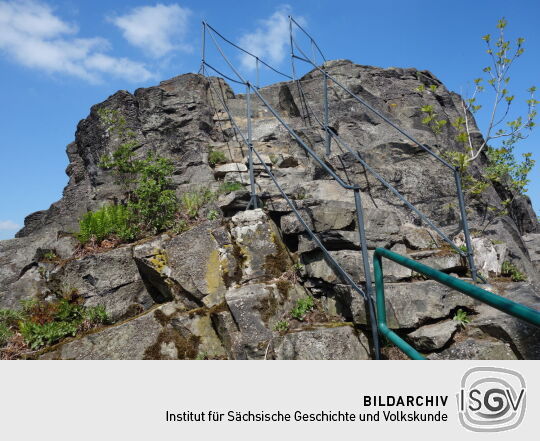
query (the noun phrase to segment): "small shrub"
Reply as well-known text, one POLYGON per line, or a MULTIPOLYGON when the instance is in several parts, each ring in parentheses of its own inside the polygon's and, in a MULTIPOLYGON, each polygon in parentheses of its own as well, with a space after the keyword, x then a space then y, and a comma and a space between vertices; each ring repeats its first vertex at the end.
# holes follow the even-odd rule
POLYGON ((458 309, 455 314, 453 318, 453 320, 457 321, 460 325, 464 327, 464 326, 470 322, 467 312, 461 309, 458 309))
POLYGON ((288 322, 284 320, 280 320, 282 321, 278 321, 274 327, 274 330, 281 333, 282 332, 287 332, 290 326, 288 322))
POLYGON ((13 334, 13 333, 9 327, 5 324, 1 322, 0 323, 0 347, 4 346, 9 341, 13 334))
POLYGON ((504 261, 501 268, 501 275, 508 277, 510 277, 512 281, 517 282, 521 282, 526 280, 526 277, 524 273, 520 271, 519 270, 515 265, 508 261, 504 261))
POLYGON ((23 337, 26 343, 31 349, 35 350, 43 346, 52 344, 67 336, 75 336, 79 327, 76 323, 62 322, 51 322, 42 324, 38 324, 30 321, 25 321, 20 323, 19 327, 19 331, 23 337))
POLYGON ((12 327, 16 325, 23 317, 23 312, 19 310, 0 309, 0 323, 8 327, 12 327))
POLYGON ((227 162, 227 159, 224 153, 220 151, 212 150, 211 150, 208 155, 208 160, 209 164, 213 167, 218 164, 227 162))
POLYGON ((291 311, 291 316, 299 321, 303 321, 306 314, 312 310, 315 306, 313 297, 309 296, 302 299, 297 300, 295 307, 291 311))
POLYGON ((300 273, 304 270, 305 266, 301 263, 299 262, 295 262, 292 267, 295 272, 300 273))
POLYGON ((173 225, 172 230, 172 232, 176 234, 180 234, 190 229, 190 224, 184 219, 181 218, 177 219, 173 225))
POLYGON ((460 251, 463 253, 467 253, 468 251, 467 246, 465 245, 461 245, 458 247, 459 251, 453 247, 451 247, 451 251, 456 254, 460 254, 459 250, 460 251))
POLYGON ((107 314, 103 306, 88 307, 63 299, 52 301, 41 301, 37 299, 21 301, 21 310, 0 309, 0 347, 4 346, 18 333, 28 348, 35 350, 47 345, 53 344, 68 336, 74 336, 79 332, 109 322, 107 314))
POLYGON ((129 208, 123 205, 107 205, 95 211, 90 211, 85 214, 79 222, 79 232, 76 237, 83 245, 91 241, 100 242, 107 238, 115 236, 125 241, 134 239, 137 235, 137 231, 133 224, 133 214, 129 208))
POLYGON ((215 199, 215 194, 207 188, 202 188, 200 189, 184 193, 181 197, 181 207, 190 218, 196 218, 200 209, 205 205, 215 199))
POLYGON ((86 308, 83 311, 83 316, 84 320, 85 320, 91 324, 105 324, 109 322, 109 318, 104 306, 98 304, 98 306, 86 308))
POLYGON ((235 181, 231 182, 226 182, 222 184, 219 188, 218 193, 223 194, 227 194, 235 191, 242 190, 244 187, 242 183, 235 181))
POLYGON ((53 251, 52 250, 45 252, 42 256, 42 260, 45 261, 49 261, 49 262, 57 260, 58 258, 57 254, 53 251))
POLYGON ((144 230, 149 231, 155 234, 173 226, 175 214, 178 208, 178 203, 175 192, 171 189, 172 183, 171 177, 173 173, 174 168, 170 160, 150 154, 141 163, 134 192, 135 202, 130 203, 130 207, 135 216, 136 221, 141 224, 144 230))
MULTIPOLYGON (((125 206, 129 217, 128 225, 136 226, 128 228, 119 228, 112 233, 124 241, 132 240, 141 233, 155 234, 173 227, 178 206, 178 201, 172 187, 173 163, 168 159, 150 153, 143 159, 136 159, 134 151, 139 144, 134 132, 127 127, 126 120, 117 109, 100 108, 97 112, 101 122, 105 128, 107 136, 115 134, 115 142, 119 143, 113 153, 105 155, 101 158, 99 166, 104 169, 111 170, 116 177, 116 182, 121 185, 127 202, 125 206)), ((82 242, 90 240, 91 236, 82 231, 80 237, 82 242)), ((97 223, 89 216, 84 223, 97 223)), ((98 227, 98 237, 103 236, 102 231, 98 227)))
POLYGON ((304 200, 310 197, 310 195, 309 194, 304 191, 306 190, 302 190, 295 194, 295 199, 300 200, 304 200))
POLYGON ((219 219, 220 215, 219 211, 214 209, 212 210, 210 210, 207 216, 208 220, 214 220, 219 219))

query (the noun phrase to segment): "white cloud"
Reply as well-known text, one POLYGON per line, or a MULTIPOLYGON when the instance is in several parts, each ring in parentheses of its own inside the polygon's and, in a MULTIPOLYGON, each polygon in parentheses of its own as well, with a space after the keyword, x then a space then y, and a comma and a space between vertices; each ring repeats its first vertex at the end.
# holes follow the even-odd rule
MULTIPOLYGON (((288 52, 289 40, 289 22, 288 17, 293 9, 288 5, 282 5, 271 16, 266 19, 260 20, 258 28, 254 31, 243 35, 239 41, 239 45, 248 51, 271 64, 277 64, 281 63, 288 52)), ((255 60, 247 54, 242 54, 240 58, 241 64, 245 69, 252 70, 255 68, 255 60)), ((296 17, 294 18, 302 24, 306 23, 302 17, 296 17)))
POLYGON ((193 49, 183 42, 187 33, 188 21, 191 11, 187 8, 183 8, 177 4, 172 4, 167 6, 162 4, 157 4, 154 6, 145 6, 135 8, 126 15, 110 18, 111 22, 121 29, 124 37, 130 44, 140 48, 152 57, 159 58, 175 50, 189 52, 193 49))
POLYGON ((10 220, 6 220, 4 221, 0 221, 0 231, 12 231, 19 230, 21 227, 19 225, 14 222, 10 220))
POLYGON ((6 53, 15 61, 24 66, 44 71, 48 73, 58 73, 72 75, 93 82, 99 82, 104 74, 132 80, 144 81, 154 76, 143 64, 122 58, 115 58, 103 53, 110 49, 108 41, 100 37, 92 38, 76 38, 77 27, 63 21, 54 14, 50 6, 45 3, 35 0, 20 0, 14 1, 0 2, 0 50, 6 53))

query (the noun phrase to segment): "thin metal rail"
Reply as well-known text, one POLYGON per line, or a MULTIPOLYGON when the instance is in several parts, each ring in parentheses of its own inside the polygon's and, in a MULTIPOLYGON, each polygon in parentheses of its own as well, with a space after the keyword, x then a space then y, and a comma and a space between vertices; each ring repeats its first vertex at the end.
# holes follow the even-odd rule
MULTIPOLYGON (((379 112, 322 69, 316 65, 315 47, 326 62, 324 55, 314 40, 291 16, 290 25, 291 59, 297 58, 309 63, 323 74, 324 105, 324 123, 320 122, 313 111, 311 112, 317 121, 324 129, 326 133, 325 145, 327 155, 330 154, 331 139, 335 139, 341 147, 345 147, 361 164, 433 229, 460 254, 468 257, 472 275, 476 280, 476 271, 472 257, 472 250, 464 206, 459 171, 396 125, 385 116, 379 112), (399 192, 374 171, 360 156, 358 152, 353 150, 345 143, 329 128, 328 101, 327 95, 329 79, 346 92, 420 147, 446 166, 453 170, 457 186, 464 231, 468 250, 465 254, 431 221, 402 196, 399 192), (306 55, 294 39, 292 27, 293 22, 307 35, 311 42, 314 59, 306 55), (305 58, 299 57, 294 54, 295 45, 305 58)), ((246 93, 248 136, 247 141, 236 124, 235 128, 241 135, 249 150, 250 181, 251 195, 248 207, 257 207, 253 169, 253 153, 257 156, 268 173, 269 169, 253 147, 251 136, 251 88, 263 104, 307 153, 313 159, 345 189, 353 190, 356 208, 360 242, 363 260, 367 294, 363 296, 368 300, 372 299, 369 261, 367 253, 367 241, 365 235, 362 206, 359 186, 345 183, 296 133, 273 108, 258 90, 259 86, 259 62, 277 73, 297 82, 300 95, 304 97, 308 118, 310 108, 299 80, 297 80, 293 61, 293 77, 284 74, 268 64, 255 55, 234 44, 205 22, 203 22, 203 34, 208 28, 211 39, 223 59, 238 78, 238 80, 229 77, 206 62, 204 46, 202 52, 201 69, 204 73, 204 65, 231 81, 246 86, 246 93), (257 76, 256 86, 245 80, 225 54, 215 39, 214 33, 229 44, 254 58, 256 62, 257 76)), ((269 174, 281 193, 285 194, 273 175, 269 174)), ((232 115, 224 104, 230 119, 234 122, 232 115)), ((343 268, 338 265, 338 273, 344 272, 343 268)), ((317 239, 316 244, 322 247, 322 243, 317 239)), ((338 263, 331 258, 331 262, 334 266, 338 263)), ((303 225, 307 226, 303 219, 299 219, 303 225)), ((302 218, 295 208, 294 213, 302 218)), ((202 44, 205 45, 205 37, 202 44)))
MULTIPOLYGON (((353 150, 351 146, 342 139, 332 129, 326 129, 328 125, 320 121, 310 104, 306 102, 307 108, 312 114, 316 122, 323 128, 330 139, 334 139, 341 148, 346 150, 370 173, 380 182, 386 187, 400 200, 410 209, 416 214, 425 222, 446 242, 459 254, 464 257, 467 257, 467 253, 462 250, 441 230, 425 215, 411 203, 394 187, 364 161, 357 150, 353 150)), ((299 80, 297 81, 299 88, 304 92, 299 80)), ((329 141, 326 146, 327 154, 329 151, 329 141)))
MULTIPOLYGON (((329 252, 322 242, 305 221, 294 203, 287 195, 264 160, 253 146, 251 140, 251 131, 248 125, 248 138, 242 133, 226 103, 219 93, 216 93, 221 105, 227 114, 235 130, 249 149, 249 151, 255 155, 276 187, 308 234, 321 250, 334 269, 339 275, 349 286, 363 297, 368 311, 368 315, 372 334, 375 358, 380 360, 380 346, 378 334, 377 321, 373 299, 369 292, 367 293, 363 290, 341 266, 329 252)), ((362 205, 358 187, 354 188, 355 202, 357 209, 360 243, 365 242, 365 236, 362 205)), ((366 247, 362 247, 366 285, 371 287, 371 278, 369 266, 369 258, 366 247), (367 272, 366 269, 366 261, 367 263, 367 272)), ((253 163, 252 158, 250 158, 250 164, 252 169, 253 163)))
MULTIPOLYGON (((204 28, 210 29, 214 33, 220 37, 221 39, 242 52, 254 58, 258 64, 259 62, 267 67, 276 73, 289 79, 292 79, 292 77, 276 69, 257 56, 237 45, 225 37, 209 24, 203 20, 202 24, 204 28)), ((204 38, 203 40, 203 46, 204 44, 204 38)), ((203 55, 203 61, 204 59, 204 53, 203 55)))
POLYGON ((428 278, 458 291, 481 302, 493 307, 503 312, 533 325, 540 327, 540 312, 521 304, 497 295, 430 267, 384 248, 377 248, 374 253, 373 262, 376 292, 378 326, 380 333, 395 345, 409 357, 416 360, 425 360, 426 358, 389 328, 387 323, 382 261, 383 257, 423 275, 428 278))
MULTIPOLYGON (((403 135, 453 172, 460 211, 461 220, 467 251, 463 252, 445 235, 430 221, 407 201, 385 181, 376 176, 378 180, 390 189, 395 195, 424 220, 448 243, 461 255, 467 258, 473 281, 479 279, 486 283, 483 277, 478 274, 474 260, 473 251, 462 189, 461 176, 458 168, 453 166, 411 135, 394 123, 387 117, 350 90, 339 81, 315 63, 302 49, 294 39, 292 22, 309 38, 313 45, 314 41, 313 37, 289 15, 289 25, 291 52, 291 61, 293 77, 301 93, 300 97, 306 101, 306 107, 311 107, 305 98, 300 80, 296 77, 294 59, 299 59, 310 64, 323 75, 324 111, 324 123, 320 122, 312 110, 314 118, 326 132, 326 150, 328 155, 330 151, 330 145, 327 138, 331 137, 339 142, 341 138, 328 127, 328 107, 327 94, 328 87, 327 82, 330 80, 357 101, 377 115, 403 135), (297 56, 294 51, 295 46, 304 57, 297 56)), ((367 168, 367 164, 361 160, 360 156, 353 153, 349 147, 348 150, 367 168)), ((322 57, 326 60, 320 48, 316 45, 322 57)))

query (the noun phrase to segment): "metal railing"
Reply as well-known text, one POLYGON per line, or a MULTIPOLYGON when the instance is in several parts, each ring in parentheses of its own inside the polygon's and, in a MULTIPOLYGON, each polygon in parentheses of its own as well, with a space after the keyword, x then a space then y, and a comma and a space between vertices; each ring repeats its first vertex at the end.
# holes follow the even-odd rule
POLYGON ((540 327, 540 312, 528 307, 480 288, 464 281, 384 248, 376 248, 373 258, 374 276, 375 281, 377 314, 378 319, 377 323, 380 334, 382 335, 413 360, 425 360, 426 358, 387 326, 383 274, 382 258, 388 259, 403 266, 423 275, 428 278, 458 291, 481 302, 491 306, 505 313, 534 325, 540 327))
MULTIPOLYGON (((359 186, 345 183, 300 137, 281 117, 278 113, 254 86, 241 75, 225 54, 216 40, 215 35, 230 43, 230 41, 226 39, 205 22, 203 22, 203 46, 206 40, 205 34, 209 34, 219 53, 238 79, 234 80, 224 75, 205 60, 206 49, 203 47, 201 65, 201 71, 204 75, 205 66, 222 76, 246 87, 246 102, 247 136, 244 136, 226 103, 218 93, 220 103, 227 114, 235 130, 240 136, 248 149, 248 159, 250 179, 250 200, 248 207, 258 208, 258 199, 255 188, 255 181, 253 165, 253 155, 257 157, 274 184, 310 237, 315 242, 331 265, 339 275, 349 286, 363 297, 366 303, 373 341, 375 358, 380 359, 380 347, 377 328, 377 323, 372 290, 372 285, 363 214, 363 210, 359 186), (271 171, 253 145, 251 122, 251 94, 252 90, 262 103, 313 160, 317 162, 342 188, 353 191, 357 218, 359 240, 362 256, 365 281, 365 292, 334 258, 329 252, 317 235, 311 230, 293 202, 287 195, 271 171)), ((256 56, 242 49, 245 54, 255 57, 256 56)), ((265 62, 261 64, 268 66, 265 62)), ((275 72, 281 73, 274 69, 275 72)))
POLYGON ((396 124, 348 88, 316 63, 315 48, 325 62, 326 58, 313 38, 293 17, 289 15, 289 27, 292 77, 297 85, 300 98, 304 107, 310 112, 319 125, 325 132, 325 144, 327 156, 331 153, 331 140, 334 139, 338 145, 351 153, 355 159, 379 181, 393 193, 424 221, 446 242, 459 254, 467 259, 473 280, 481 279, 484 283, 486 281, 478 274, 475 263, 462 188, 461 175, 459 169, 453 166, 396 124), (451 170, 454 178, 460 211, 461 222, 465 238, 466 252, 461 249, 428 218, 408 201, 392 186, 370 167, 366 163, 361 157, 357 150, 354 150, 333 131, 329 124, 328 84, 329 80, 362 105, 434 158, 445 167, 451 170), (323 122, 318 118, 306 99, 302 85, 296 73, 295 58, 309 64, 323 75, 323 122), (305 53, 294 37, 294 28, 298 29, 309 39, 314 54, 312 58, 305 53), (302 56, 295 54, 295 48, 300 52, 302 56))

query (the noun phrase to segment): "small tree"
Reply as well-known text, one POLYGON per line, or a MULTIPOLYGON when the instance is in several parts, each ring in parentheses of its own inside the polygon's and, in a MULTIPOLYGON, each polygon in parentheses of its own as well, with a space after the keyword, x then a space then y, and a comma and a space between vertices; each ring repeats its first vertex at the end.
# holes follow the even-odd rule
MULTIPOLYGON (((487 206, 487 210, 494 214, 484 228, 499 216, 508 213, 508 209, 516 195, 526 193, 529 181, 528 176, 535 163, 530 153, 524 153, 519 161, 514 153, 515 144, 526 138, 535 125, 535 119, 537 115, 536 106, 539 102, 535 98, 536 86, 528 88, 529 97, 526 101, 527 111, 526 117, 519 116, 512 120, 508 118, 516 98, 508 90, 510 79, 508 72, 512 65, 524 52, 523 44, 525 39, 517 38, 514 48, 509 40, 505 39, 504 31, 508 22, 502 17, 497 24, 498 36, 494 44, 489 34, 482 37, 487 46, 487 52, 492 62, 482 70, 488 76, 487 81, 481 77, 475 79, 472 95, 461 99, 462 114, 450 123, 457 131, 456 140, 463 145, 463 151, 447 151, 443 155, 461 171, 464 191, 471 196, 482 194, 492 183, 501 183, 512 191, 512 196, 502 201, 502 206, 487 206), (482 105, 477 103, 477 96, 485 91, 484 82, 489 86, 485 89, 492 92, 488 126, 483 135, 483 140, 478 143, 472 135, 472 123, 471 116, 482 110, 482 105), (487 158, 487 164, 481 171, 481 175, 473 175, 468 168, 484 153, 487 158)), ((422 123, 430 128, 435 135, 439 135, 447 124, 448 120, 439 118, 432 105, 424 105, 420 109, 423 114, 422 123)), ((427 88, 422 84, 415 89, 420 93, 428 92, 436 93, 438 86, 432 84, 427 88)))
POLYGON ((471 96, 461 100, 463 115, 455 119, 452 124, 458 131, 457 140, 463 144, 465 152, 450 152, 449 156, 458 167, 466 174, 467 168, 485 151, 489 163, 485 171, 485 179, 474 180, 469 176, 469 186, 473 193, 481 193, 487 186, 489 181, 505 182, 517 193, 525 193, 529 174, 534 164, 530 153, 523 153, 521 162, 514 156, 514 147, 517 142, 524 139, 528 136, 527 132, 533 129, 537 112, 535 108, 538 103, 534 96, 537 87, 533 86, 528 89, 529 97, 526 101, 527 109, 527 117, 519 116, 512 120, 507 120, 516 97, 507 90, 510 81, 509 70, 514 63, 524 52, 524 38, 517 38, 515 47, 505 38, 504 31, 508 22, 503 18, 498 21, 497 27, 499 34, 493 46, 491 34, 482 37, 487 46, 487 52, 491 59, 491 64, 482 70, 488 77, 486 82, 493 95, 490 110, 489 122, 481 143, 475 143, 471 134, 470 114, 476 114, 482 107, 477 101, 477 95, 485 91, 484 78, 480 77, 474 80, 474 90, 471 96))
POLYGON ((179 204, 172 186, 173 165, 170 160, 150 153, 143 159, 136 159, 134 149, 138 144, 135 133, 127 127, 125 119, 117 110, 102 108, 98 112, 101 123, 105 126, 106 134, 117 136, 117 147, 111 154, 106 154, 101 157, 99 165, 103 168, 112 171, 116 177, 116 181, 122 188, 125 194, 126 200, 123 205, 110 207, 96 212, 90 212, 81 220, 81 232, 79 236, 82 242, 91 238, 102 239, 114 234, 124 240, 130 240, 142 233, 156 233, 172 227, 179 204), (116 218, 110 215, 122 212, 119 223, 116 218))

